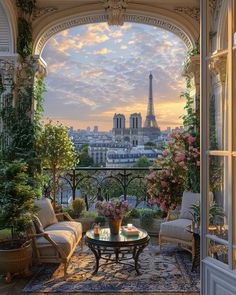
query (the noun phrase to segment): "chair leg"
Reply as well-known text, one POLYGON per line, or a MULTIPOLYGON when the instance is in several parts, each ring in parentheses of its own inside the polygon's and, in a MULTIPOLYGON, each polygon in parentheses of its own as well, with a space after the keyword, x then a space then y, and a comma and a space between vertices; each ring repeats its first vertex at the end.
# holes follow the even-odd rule
POLYGON ((68 279, 67 278, 67 274, 68 262, 64 262, 64 280, 68 279))

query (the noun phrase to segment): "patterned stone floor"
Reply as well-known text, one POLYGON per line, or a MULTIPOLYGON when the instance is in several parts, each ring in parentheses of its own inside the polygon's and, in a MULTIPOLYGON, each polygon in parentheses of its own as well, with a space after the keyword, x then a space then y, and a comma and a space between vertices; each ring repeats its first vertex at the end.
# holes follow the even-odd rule
MULTIPOLYGON (((44 277, 38 268, 35 270, 33 275, 37 274, 36 277, 30 278, 24 278, 16 277, 11 284, 7 285, 0 279, 0 295, 6 295, 31 294, 35 295, 52 294, 62 295, 75 294, 83 295, 87 292, 77 292, 76 288, 72 287, 76 279, 78 284, 78 273, 74 276, 76 265, 73 257, 69 270, 70 277, 69 278, 69 283, 60 288, 61 281, 59 279, 59 288, 47 288, 50 284, 56 286, 57 285, 54 280, 60 276, 61 269, 60 267, 53 270, 53 276, 49 280, 45 276, 45 281, 39 282, 44 277), (21 292, 25 285, 30 293, 21 292), (42 290, 38 288, 41 283, 42 290), (35 291, 32 289, 36 288, 35 291), (42 291, 44 292, 37 292, 42 291)), ((153 273, 153 281, 155 286, 157 281, 164 283, 169 277, 170 281, 174 278, 178 280, 182 280, 181 273, 184 270, 180 270, 176 265, 175 267, 176 261, 172 260, 179 255, 172 257, 169 256, 164 259, 164 265, 162 256, 158 256, 158 260, 152 258, 158 253, 158 248, 156 238, 151 238, 151 250, 149 254, 150 258, 147 261, 147 252, 143 257, 142 263, 146 264, 145 268, 156 269, 153 273), (155 268, 155 262, 158 262, 159 258, 158 268, 155 268)), ((188 283, 186 290, 172 290, 176 282, 170 284, 171 291, 167 289, 163 290, 153 290, 147 286, 150 282, 147 273, 140 277, 136 277, 137 281, 146 282, 147 285, 139 292, 141 290, 125 288, 128 286, 123 287, 125 292, 122 292, 122 288, 117 293, 116 290, 106 290, 108 294, 131 295, 140 295, 147 291, 149 295, 196 295, 200 293, 196 290, 199 286, 199 282, 194 286, 195 290, 193 290, 193 286, 191 286, 191 280, 199 280, 199 275, 197 272, 192 275, 184 275, 184 280, 188 283), (188 286, 192 287, 188 291, 188 286)), ((96 286, 91 284, 90 276, 92 264, 87 262, 92 258, 86 254, 83 260, 83 273, 80 272, 79 275, 88 276, 85 278, 89 281, 90 287, 96 286)), ((104 272, 97 277, 98 282, 102 280, 112 280, 110 274, 106 273, 106 270, 101 270, 104 272)), ((126 270, 121 270, 119 273, 120 278, 124 280, 126 279, 130 280, 126 270)), ((89 295, 100 295, 104 293, 95 289, 90 289, 89 295)), ((52 270, 53 269, 47 266, 48 274, 50 274, 52 270)), ((136 279, 132 279, 129 283, 133 284, 136 279)), ((115 269, 113 269, 113 276, 114 278, 115 269)), ((178 266, 183 264, 181 263, 177 262, 178 266)), ((187 253, 185 258, 189 259, 187 253)), ((168 286, 168 284, 164 286, 168 286)))

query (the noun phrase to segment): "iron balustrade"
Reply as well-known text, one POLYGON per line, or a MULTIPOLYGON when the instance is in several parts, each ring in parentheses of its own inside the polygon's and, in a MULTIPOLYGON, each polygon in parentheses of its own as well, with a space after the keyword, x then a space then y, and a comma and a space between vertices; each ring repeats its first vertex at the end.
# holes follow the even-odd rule
MULTIPOLYGON (((147 176, 151 173, 149 168, 141 168, 137 167, 127 168, 118 168, 96 167, 79 167, 60 176, 58 183, 58 188, 59 188, 57 196, 61 203, 68 203, 68 199, 70 196, 73 200, 76 198, 77 190, 83 191, 81 196, 85 199, 87 210, 91 204, 97 200, 108 199, 114 196, 114 188, 111 184, 116 184, 116 189, 118 184, 118 188, 125 201, 129 194, 129 190, 138 192, 136 193, 143 196, 141 197, 136 196, 137 202, 146 201, 148 196, 147 191, 147 176), (67 202, 63 201, 63 194, 67 189, 67 202), (87 186, 87 190, 82 188, 87 186)), ((160 168, 152 168, 153 171, 160 170, 160 168)))

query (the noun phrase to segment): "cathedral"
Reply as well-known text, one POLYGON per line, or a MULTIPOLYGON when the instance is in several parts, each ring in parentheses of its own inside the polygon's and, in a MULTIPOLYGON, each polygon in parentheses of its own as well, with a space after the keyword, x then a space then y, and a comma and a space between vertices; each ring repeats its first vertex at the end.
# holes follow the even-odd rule
POLYGON ((126 127, 126 117, 122 114, 115 114, 113 118, 113 140, 119 142, 129 142, 131 146, 143 145, 145 143, 149 141, 157 141, 160 134, 160 129, 157 123, 154 110, 153 94, 153 90, 152 83, 153 77, 150 72, 149 79, 149 95, 148 100, 147 113, 144 125, 142 123, 142 118, 141 113, 134 113, 130 115, 129 122, 129 127, 126 127))

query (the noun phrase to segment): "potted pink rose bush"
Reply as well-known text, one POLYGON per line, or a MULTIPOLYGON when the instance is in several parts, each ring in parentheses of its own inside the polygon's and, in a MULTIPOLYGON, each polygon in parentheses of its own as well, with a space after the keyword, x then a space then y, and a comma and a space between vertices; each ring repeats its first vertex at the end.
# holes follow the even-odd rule
POLYGON ((196 147, 196 137, 192 136, 188 132, 182 133, 178 131, 177 132, 168 134, 172 140, 166 143, 166 147, 161 156, 158 157, 155 164, 156 167, 161 168, 161 170, 153 171, 147 176, 148 182, 148 193, 150 197, 149 199, 150 203, 159 205, 161 209, 167 213, 167 218, 168 220, 170 210, 173 210, 181 203, 183 191, 190 188, 189 179, 190 175, 190 171, 196 171, 193 173, 199 173, 200 159, 200 155, 199 151, 196 147))
POLYGON ((129 211, 128 202, 123 200, 115 199, 113 199, 109 201, 98 201, 96 204, 96 208, 99 214, 105 216, 108 220, 109 225, 111 233, 112 234, 117 234, 119 233, 122 221, 122 218, 127 215, 129 211))

